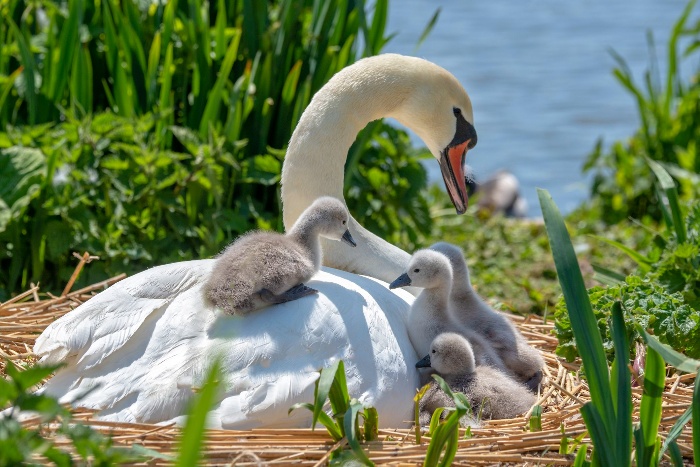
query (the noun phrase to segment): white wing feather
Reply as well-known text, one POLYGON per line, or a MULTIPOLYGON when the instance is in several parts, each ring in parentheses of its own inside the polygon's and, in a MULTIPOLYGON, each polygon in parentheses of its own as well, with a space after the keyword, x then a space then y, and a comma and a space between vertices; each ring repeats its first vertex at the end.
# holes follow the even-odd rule
POLYGON ((319 294, 238 317, 225 315, 206 301, 202 293, 202 286, 213 266, 213 260, 200 260, 156 267, 121 281, 50 325, 36 342, 35 351, 47 363, 66 361, 68 365, 47 383, 45 390, 65 401, 78 400, 78 405, 102 410, 101 417, 109 420, 135 422, 160 422, 181 417, 190 398, 216 356, 221 356, 226 377, 225 387, 209 418, 211 426, 242 429, 258 427, 308 426, 311 417, 299 409, 288 418, 287 411, 295 402, 310 402, 319 369, 339 359, 345 360, 350 395, 378 408, 382 426, 401 426, 411 415, 413 395, 419 381, 413 364, 417 360, 406 331, 405 318, 413 297, 406 292, 393 293, 380 281, 331 269, 323 268, 308 285, 319 290, 319 294))

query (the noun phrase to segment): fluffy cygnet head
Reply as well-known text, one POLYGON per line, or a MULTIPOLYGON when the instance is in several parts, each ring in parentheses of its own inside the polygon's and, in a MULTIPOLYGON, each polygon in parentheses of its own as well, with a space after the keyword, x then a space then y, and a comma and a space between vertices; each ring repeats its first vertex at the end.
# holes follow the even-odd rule
POLYGON ((429 354, 416 364, 416 368, 431 367, 444 377, 454 375, 465 375, 474 372, 475 368, 475 359, 471 345, 464 337, 459 334, 453 333, 441 333, 432 342, 429 354))
POLYGON ((349 213, 344 203, 338 199, 328 196, 324 196, 316 199, 302 214, 299 219, 291 229, 290 233, 301 231, 308 231, 312 230, 320 236, 335 240, 340 240, 354 247, 356 244, 353 239, 348 228, 349 213))
POLYGON ((399 287, 412 286, 428 289, 439 287, 446 287, 449 289, 452 279, 452 270, 449 262, 445 256, 434 251, 428 250, 419 250, 412 256, 407 268, 407 272, 400 276, 389 285, 391 289, 399 287))
POLYGON ((461 249, 454 245, 446 242, 438 242, 429 247, 430 250, 436 251, 444 255, 449 261, 453 271, 454 280, 460 279, 470 283, 469 275, 469 271, 461 249))

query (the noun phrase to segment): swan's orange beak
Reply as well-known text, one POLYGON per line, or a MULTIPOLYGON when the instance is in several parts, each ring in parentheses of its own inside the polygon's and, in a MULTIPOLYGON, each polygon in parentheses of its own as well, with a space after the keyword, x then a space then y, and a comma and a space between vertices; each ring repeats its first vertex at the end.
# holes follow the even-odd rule
POLYGON ((462 143, 454 146, 449 146, 443 151, 439 162, 445 185, 449 195, 458 214, 463 214, 466 210, 468 206, 468 197, 463 166, 468 149, 471 140, 468 139, 462 143))

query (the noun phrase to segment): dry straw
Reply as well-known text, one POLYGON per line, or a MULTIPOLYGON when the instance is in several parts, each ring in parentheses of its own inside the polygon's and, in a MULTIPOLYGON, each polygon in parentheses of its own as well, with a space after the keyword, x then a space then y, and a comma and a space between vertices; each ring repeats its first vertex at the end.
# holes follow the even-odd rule
MULTIPOLYGON (((530 343, 542 351, 546 362, 545 375, 538 399, 542 406, 541 431, 529 432, 529 414, 518 418, 483 422, 482 428, 460 433, 461 439, 453 465, 489 465, 502 464, 535 465, 571 465, 579 443, 590 443, 579 409, 582 404, 590 399, 586 383, 579 375, 579 362, 567 363, 553 353, 558 342, 552 333, 553 325, 536 316, 521 317, 513 316, 514 322, 530 343)), ((335 444, 323 429, 257 429, 248 431, 212 430, 208 432, 205 453, 208 464, 246 466, 273 465, 326 465, 330 449, 343 445, 344 439, 335 444)), ((76 271, 60 297, 39 293, 38 285, 0 305, 0 368, 4 375, 4 360, 9 359, 22 368, 31 365, 35 360, 32 349, 36 337, 52 322, 106 288, 126 277, 121 275, 76 291, 69 292, 82 266, 95 258, 86 253, 78 257, 80 262, 76 271)), ((113 437, 117 445, 139 444, 167 455, 175 453, 180 431, 176 426, 106 422, 95 419, 95 411, 75 409, 75 418, 113 437)), ((430 439, 422 436, 422 444, 417 445, 412 429, 382 429, 379 441, 368 444, 370 458, 378 464, 405 465, 421 465, 430 439)), ((666 382, 660 431, 662 438, 691 403, 694 381, 694 375, 680 375, 669 369, 666 382)), ((691 428, 686 427, 677 441, 683 455, 692 459, 691 428)), ((635 419, 637 419, 641 390, 634 387, 635 419)), ((154 460, 147 465, 169 464, 164 460, 154 460)), ((37 425, 38 420, 26 420, 27 425, 37 425)), ((57 439, 59 446, 66 441, 57 439)))

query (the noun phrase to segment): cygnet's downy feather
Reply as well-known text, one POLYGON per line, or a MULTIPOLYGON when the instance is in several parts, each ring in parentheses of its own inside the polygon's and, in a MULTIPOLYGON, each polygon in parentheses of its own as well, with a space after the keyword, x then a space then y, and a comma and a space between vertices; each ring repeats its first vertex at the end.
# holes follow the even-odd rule
POLYGON ((498 355, 483 337, 465 327, 451 317, 448 311, 448 303, 452 280, 452 269, 449 262, 445 256, 437 252, 429 250, 420 250, 415 252, 410 261, 406 272, 390 284, 390 288, 412 286, 424 288, 416 299, 409 312, 407 327, 411 341, 418 355, 424 355, 428 352, 433 339, 441 333, 450 332, 460 332, 467 337, 475 350, 477 363, 491 366, 506 371, 505 366, 498 355))
MULTIPOLYGON (((468 267, 460 249, 454 245, 444 242, 439 242, 429 248, 446 256, 452 266, 453 278, 448 307, 451 318, 474 331, 485 338, 496 351, 509 370, 531 389, 535 391, 541 379, 544 361, 539 351, 528 344, 526 340, 509 320, 502 314, 494 310, 482 300, 473 288, 470 281, 468 267)), ((470 340, 470 336, 465 336, 470 340)))
POLYGON ((319 237, 341 240, 355 247, 347 226, 349 216, 343 201, 330 197, 321 197, 305 210, 294 225, 286 235, 273 232, 256 231, 245 234, 230 245, 217 259, 212 273, 205 287, 205 294, 214 304, 229 314, 245 314, 272 304, 283 303, 317 292, 304 285, 320 268, 322 254, 319 237))
MULTIPOLYGON (((526 387, 495 368, 476 364, 472 346, 464 337, 456 333, 445 333, 436 337, 431 344, 430 353, 417 363, 415 367, 431 367, 443 378, 453 392, 461 392, 467 397, 472 409, 471 419, 493 419, 512 418, 528 411, 537 399, 526 387)), ((433 382, 420 401, 420 422, 423 426, 429 423, 433 413, 438 407, 454 407, 454 401, 434 382, 433 382)))

